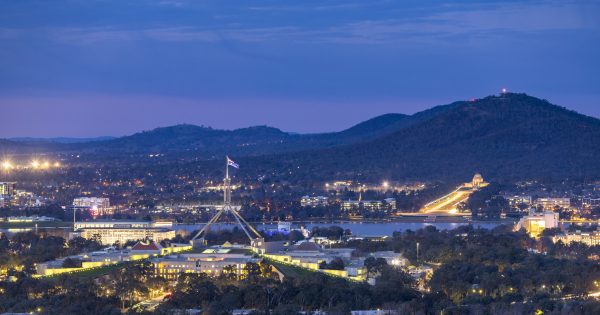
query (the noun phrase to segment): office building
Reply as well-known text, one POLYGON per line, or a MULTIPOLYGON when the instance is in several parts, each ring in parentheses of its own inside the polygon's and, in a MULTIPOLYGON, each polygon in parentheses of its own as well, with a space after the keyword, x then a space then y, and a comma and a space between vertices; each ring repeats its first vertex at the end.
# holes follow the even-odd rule
POLYGON ((362 210, 373 212, 378 211, 392 210, 396 210, 396 200, 393 198, 387 198, 383 200, 347 200, 341 202, 341 210, 347 212, 357 211, 362 210))
POLYGON ((175 232, 172 228, 172 222, 131 221, 87 221, 83 222, 77 222, 74 224, 75 232, 72 233, 72 236, 80 236, 87 239, 96 239, 104 245, 112 245, 116 243, 123 244, 129 241, 150 240, 156 243, 166 239, 171 239, 175 237, 175 232))
POLYGON ((261 259, 253 257, 249 252, 237 248, 233 248, 229 243, 224 245, 206 249, 201 253, 169 255, 164 257, 156 258, 151 260, 154 270, 155 275, 173 281, 182 273, 203 273, 212 276, 218 276, 224 273, 233 273, 238 278, 243 277, 246 273, 246 264, 251 262, 254 263, 259 263, 261 259))
POLYGON ((358 258, 352 257, 353 248, 336 248, 330 249, 324 248, 313 242, 302 242, 287 249, 276 252, 263 254, 264 257, 283 263, 332 275, 360 281, 366 280, 367 274, 364 265, 364 258, 358 258), (338 258, 344 261, 344 270, 330 269, 322 269, 322 263, 326 264, 338 258))
POLYGON ((553 242, 556 243, 560 241, 565 244, 568 245, 574 242, 578 242, 590 246, 596 246, 600 245, 600 231, 586 232, 576 231, 578 232, 557 235, 552 238, 553 242))
POLYGON ((324 196, 303 196, 301 199, 301 206, 304 207, 310 207, 327 206, 329 198, 324 196))
POLYGON ((537 207, 541 207, 546 211, 551 211, 555 209, 557 207, 565 209, 569 209, 570 207, 570 198, 538 198, 535 202, 535 206, 537 207))
POLYGON ((0 182, 0 197, 4 197, 5 199, 9 199, 13 197, 16 191, 16 183, 14 182, 0 182))
POLYGON ((532 202, 532 197, 527 195, 520 196, 518 195, 516 196, 506 196, 505 198, 509 203, 510 206, 515 207, 520 206, 518 205, 524 204, 528 206, 531 206, 532 202))
POLYGON ((73 200, 73 207, 82 209, 86 209, 90 211, 93 216, 97 216, 112 213, 112 209, 110 209, 110 205, 109 198, 97 197, 80 197, 73 200))
POLYGON ((545 211, 546 212, 537 213, 532 209, 529 215, 521 218, 515 227, 517 231, 523 228, 533 237, 537 237, 540 236, 543 230, 549 228, 557 228, 559 223, 559 214, 555 212, 545 211))
POLYGON ((160 255, 167 255, 189 250, 191 250, 191 245, 187 244, 172 244, 168 247, 162 247, 158 244, 147 242, 139 242, 130 248, 120 250, 110 247, 97 251, 70 256, 57 259, 36 264, 37 276, 50 276, 65 273, 76 272, 126 262, 147 259, 151 257, 156 257, 160 255), (78 266, 71 265, 65 267, 65 261, 69 258, 73 261, 79 262, 78 266))
POLYGON ((582 206, 585 208, 593 208, 600 207, 600 198, 591 198, 587 197, 589 198, 581 198, 582 206))

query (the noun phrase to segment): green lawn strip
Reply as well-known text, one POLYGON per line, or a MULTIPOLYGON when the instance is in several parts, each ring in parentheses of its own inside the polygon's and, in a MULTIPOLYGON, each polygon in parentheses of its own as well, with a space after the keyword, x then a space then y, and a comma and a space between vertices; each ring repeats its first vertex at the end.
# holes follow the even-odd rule
POLYGON ((97 277, 105 274, 111 271, 123 268, 127 268, 135 263, 142 261, 142 260, 131 262, 123 262, 115 264, 105 266, 90 268, 58 274, 47 276, 40 277, 40 279, 49 280, 54 280, 64 275, 67 276, 76 276, 82 278, 97 277))
POLYGON ((305 277, 310 275, 316 273, 322 274, 329 277, 338 278, 353 282, 360 282, 360 281, 322 272, 321 272, 307 268, 297 266, 290 264, 285 263, 262 257, 266 262, 274 266, 284 274, 285 276, 293 278, 305 277))

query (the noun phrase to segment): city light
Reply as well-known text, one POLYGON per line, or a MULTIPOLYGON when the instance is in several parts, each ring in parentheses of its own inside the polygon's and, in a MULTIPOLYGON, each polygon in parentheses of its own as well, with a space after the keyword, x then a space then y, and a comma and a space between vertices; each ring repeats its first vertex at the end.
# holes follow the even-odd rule
POLYGON ((25 163, 24 164, 6 159, 0 162, 0 170, 8 171, 9 170, 29 170, 27 169, 36 170, 49 169, 56 168, 60 168, 64 166, 60 161, 42 160, 35 159, 25 163))
POLYGON ((389 182, 388 181, 384 181, 382 184, 383 188, 386 188, 386 190, 389 186, 389 182))
POLYGON ((4 161, 2 164, 2 168, 6 170, 8 170, 12 168, 13 167, 11 162, 9 161, 4 161))

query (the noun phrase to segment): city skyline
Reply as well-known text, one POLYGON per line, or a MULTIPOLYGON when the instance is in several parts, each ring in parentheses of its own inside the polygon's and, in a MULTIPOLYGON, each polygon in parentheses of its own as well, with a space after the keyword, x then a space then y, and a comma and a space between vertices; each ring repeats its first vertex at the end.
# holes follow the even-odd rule
POLYGON ((375 116, 387 113, 411 114, 434 106, 498 93, 503 88, 536 96, 587 115, 600 117, 600 89, 594 77, 600 68, 594 57, 600 54, 598 13, 600 4, 596 2, 448 2, 412 3, 337 1, 324 5, 319 2, 289 4, 261 1, 253 4, 181 1, 104 2, 61 2, 48 6, 43 3, 23 1, 4 4, 0 17, 0 102, 7 117, 29 117, 27 125, 16 119, 7 121, 0 130, 0 137, 72 137, 121 136, 157 127, 184 123, 231 129, 256 125, 269 125, 286 131, 303 133, 338 131, 375 116))

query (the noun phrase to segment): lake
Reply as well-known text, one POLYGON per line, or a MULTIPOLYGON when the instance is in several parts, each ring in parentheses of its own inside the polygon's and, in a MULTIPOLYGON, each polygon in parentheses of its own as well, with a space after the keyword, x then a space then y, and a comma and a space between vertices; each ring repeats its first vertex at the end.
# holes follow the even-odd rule
MULTIPOLYGON (((430 223, 420 222, 362 222, 340 221, 333 221, 331 222, 292 222, 292 228, 299 228, 301 225, 310 230, 314 227, 321 227, 338 226, 342 228, 351 230, 353 235, 362 236, 392 236, 395 231, 417 230, 429 226, 434 226, 440 230, 454 229, 461 226, 465 226, 470 224, 477 228, 483 228, 490 229, 498 226, 502 224, 512 224, 509 222, 505 223, 495 222, 481 222, 461 223, 435 222, 430 223)), ((201 229, 206 224, 175 224, 174 229, 189 232, 201 229)), ((230 223, 219 223, 213 225, 212 230, 226 229, 230 229, 237 225, 230 223)), ((265 224, 259 223, 253 225, 259 230, 277 229, 277 224, 265 224)))
MULTIPOLYGON (((429 226, 433 226, 440 230, 445 230, 454 229, 461 226, 465 226, 470 224, 477 228, 483 228, 490 229, 503 224, 512 224, 512 222, 382 222, 332 221, 330 222, 292 222, 292 228, 299 228, 303 226, 309 230, 315 227, 323 227, 338 226, 342 228, 351 230, 353 235, 362 236, 392 236, 395 231, 417 230, 429 226)), ((174 224, 174 230, 179 231, 191 232, 201 229, 206 223, 199 223, 197 224, 174 224)), ((56 235, 64 234, 66 236, 71 227, 39 227, 38 230, 52 231, 56 235)), ((32 227, 20 227, 18 228, 0 228, 0 232, 10 235, 15 233, 36 230, 32 227)), ((251 223, 259 230, 272 230, 277 228, 277 224, 251 223)), ((222 229, 231 229, 236 225, 232 223, 218 223, 213 225, 212 231, 222 229)))

